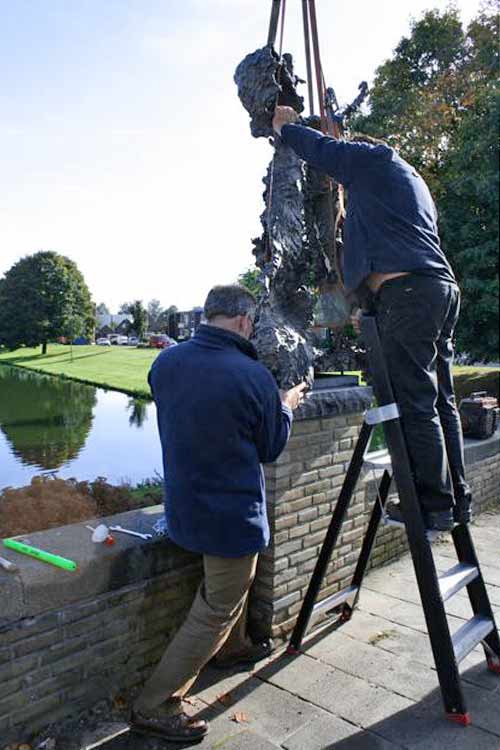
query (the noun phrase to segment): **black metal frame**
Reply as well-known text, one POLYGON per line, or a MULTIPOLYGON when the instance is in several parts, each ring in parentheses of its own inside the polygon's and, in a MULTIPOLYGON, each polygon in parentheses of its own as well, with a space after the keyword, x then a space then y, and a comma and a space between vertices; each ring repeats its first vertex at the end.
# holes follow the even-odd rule
MULTIPOLYGON (((392 463, 392 471, 397 487, 411 553, 446 712, 454 720, 463 725, 470 723, 461 684, 457 660, 445 610, 437 572, 426 531, 414 482, 400 418, 396 417, 383 422, 385 436, 392 463)), ((315 604, 363 465, 373 428, 365 420, 314 571, 290 641, 289 653, 298 653, 314 610, 340 609, 340 621, 349 620, 356 605, 392 480, 391 474, 386 470, 378 488, 378 499, 375 503, 351 585, 346 590, 315 604)), ((460 525, 454 528, 452 534, 459 562, 475 566, 478 572, 467 588, 474 614, 491 620, 494 628, 482 641, 490 669, 498 673, 500 669, 500 640, 468 526, 460 525)), ((374 316, 364 314, 361 324, 362 335, 366 348, 375 396, 380 407, 394 405, 394 396, 374 316)))

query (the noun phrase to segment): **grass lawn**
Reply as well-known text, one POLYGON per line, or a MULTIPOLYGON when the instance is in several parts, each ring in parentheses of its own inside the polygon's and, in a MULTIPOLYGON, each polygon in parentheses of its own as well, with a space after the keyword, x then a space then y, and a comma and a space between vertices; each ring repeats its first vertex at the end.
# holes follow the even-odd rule
MULTIPOLYGON (((45 373, 61 376, 143 397, 150 397, 147 375, 151 365, 160 351, 122 346, 101 347, 97 346, 73 346, 73 361, 71 361, 70 346, 51 344, 45 356, 40 353, 41 349, 22 348, 12 352, 0 351, 0 363, 6 363, 45 373)), ((456 366, 455 371, 455 383, 458 400, 474 391, 486 390, 493 395, 498 395, 500 379, 500 371, 490 368, 467 366, 456 366)))
POLYGON ((53 344, 48 346, 47 355, 41 355, 41 348, 22 348, 12 352, 0 351, 0 364, 5 363, 44 373, 53 374, 87 383, 125 392, 132 395, 151 397, 147 380, 147 376, 150 366, 159 353, 156 349, 137 349, 133 347, 117 346, 106 347, 94 345, 73 347, 73 362, 69 346, 53 344))

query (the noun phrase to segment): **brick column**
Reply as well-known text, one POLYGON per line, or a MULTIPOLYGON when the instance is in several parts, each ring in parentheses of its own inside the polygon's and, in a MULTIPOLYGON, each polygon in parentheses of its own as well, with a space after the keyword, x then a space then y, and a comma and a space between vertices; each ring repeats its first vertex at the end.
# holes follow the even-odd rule
MULTIPOLYGON (((292 628, 299 610, 345 476, 363 420, 363 414, 372 402, 372 391, 368 388, 357 387, 315 392, 296 415, 291 438, 286 450, 275 463, 265 467, 269 516, 272 540, 271 545, 261 556, 252 599, 251 614, 252 628, 261 635, 285 636, 292 628)), ((357 556, 355 549, 361 544, 366 518, 365 486, 360 482, 341 533, 340 543, 333 558, 320 597, 329 595, 350 582, 357 556)))

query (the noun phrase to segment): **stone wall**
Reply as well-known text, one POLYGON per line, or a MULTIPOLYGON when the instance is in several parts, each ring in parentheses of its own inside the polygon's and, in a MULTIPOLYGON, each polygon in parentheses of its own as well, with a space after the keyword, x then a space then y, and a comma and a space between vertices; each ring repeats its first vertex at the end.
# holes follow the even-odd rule
MULTIPOLYGON (((73 574, 5 550, 1 553, 19 564, 20 572, 14 575, 0 570, 0 747, 11 741, 30 740, 31 734, 57 720, 78 715, 101 700, 108 700, 140 684, 151 670, 189 608, 201 576, 201 559, 164 540, 144 541, 118 535, 114 548, 91 544, 84 523, 29 535, 31 544, 77 560, 79 570, 73 574)), ((285 637, 292 628, 335 505, 362 422, 362 413, 371 401, 370 389, 357 388, 310 397, 296 420, 288 448, 274 465, 266 467, 272 546, 262 555, 252 597, 251 622, 253 633, 285 637)), ((325 596, 349 584, 374 498, 374 484, 365 476, 358 486, 321 594, 325 596)), ((473 441, 467 447, 468 470, 478 509, 500 500, 500 432, 493 440, 483 442, 473 441)), ((370 564, 379 566, 407 549, 403 531, 381 528, 370 564)), ((149 530, 162 511, 159 506, 113 517, 113 522, 142 531, 149 530)))
MULTIPOLYGON (((89 531, 81 524, 28 535, 31 543, 42 548, 53 550, 78 562, 78 572, 70 573, 11 553, 1 552, 20 565, 21 573, 15 575, 0 571, 0 748, 9 741, 28 740, 32 734, 57 720, 75 717, 101 700, 108 700, 142 682, 161 655, 168 641, 185 617, 201 577, 201 558, 181 550, 167 541, 145 542, 116 534, 115 547, 89 544, 89 531)), ((127 528, 146 529, 162 514, 159 507, 114 516, 112 520, 127 528)))

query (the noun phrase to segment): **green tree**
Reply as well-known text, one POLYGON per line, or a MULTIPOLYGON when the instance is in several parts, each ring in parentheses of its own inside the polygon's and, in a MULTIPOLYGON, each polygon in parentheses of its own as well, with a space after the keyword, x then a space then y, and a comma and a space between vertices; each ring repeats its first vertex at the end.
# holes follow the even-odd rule
POLYGON ((148 314, 142 302, 138 300, 128 305, 126 309, 124 307, 123 312, 132 316, 132 326, 135 331, 138 338, 140 339, 144 338, 148 325, 148 314))
POLYGON ((247 289, 258 298, 262 293, 262 289, 261 285, 259 281, 260 272, 259 268, 251 267, 244 272, 238 276, 238 284, 239 284, 247 289))
POLYGON ((171 315, 172 315, 178 311, 178 308, 174 305, 172 305, 162 311, 159 317, 158 322, 158 330, 168 332, 169 323, 171 315))
POLYGON ((163 311, 162 305, 158 299, 153 299, 148 303, 147 310, 148 317, 149 321, 149 325, 151 330, 156 331, 159 329, 161 318, 163 311))
POLYGON ((96 313, 100 315, 109 315, 110 311, 108 307, 105 303, 99 303, 96 308, 96 313))
POLYGON ((64 334, 69 324, 74 328, 77 320, 80 331, 91 335, 94 324, 95 311, 89 291, 82 275, 73 261, 54 252, 43 251, 24 258, 14 264, 0 281, 0 340, 11 350, 23 345, 32 346, 42 345, 42 353, 46 353, 48 341, 64 334))
POLYGON ((498 14, 496 2, 486 2, 464 33, 456 8, 449 8, 446 12, 430 11, 413 24, 410 37, 402 39, 393 56, 378 69, 371 95, 370 114, 356 118, 356 129, 384 138, 419 170, 429 185, 437 204, 443 247, 455 270, 463 293, 462 315, 457 332, 459 349, 478 359, 498 359, 498 180, 497 176, 499 91, 498 78, 498 14))

